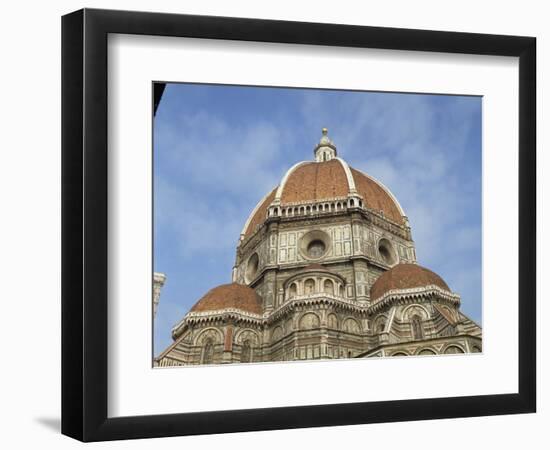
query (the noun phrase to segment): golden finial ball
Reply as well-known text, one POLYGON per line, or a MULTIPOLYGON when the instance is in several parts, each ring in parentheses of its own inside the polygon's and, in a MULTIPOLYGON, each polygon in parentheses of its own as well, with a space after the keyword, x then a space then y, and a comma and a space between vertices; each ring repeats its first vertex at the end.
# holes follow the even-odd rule
POLYGON ((323 135, 327 135, 328 131, 328 129, 326 128, 322 128, 322 133, 323 135))

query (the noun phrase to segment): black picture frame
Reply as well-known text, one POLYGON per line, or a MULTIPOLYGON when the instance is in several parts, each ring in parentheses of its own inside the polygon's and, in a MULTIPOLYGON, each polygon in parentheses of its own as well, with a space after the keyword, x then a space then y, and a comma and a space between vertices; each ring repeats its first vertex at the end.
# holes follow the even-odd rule
POLYGON ((536 412, 536 80, 536 38, 530 37, 463 33, 235 18, 84 9, 62 17, 62 433, 83 441, 93 441, 328 426, 536 412), (256 409, 108 418, 107 347, 108 192, 107 171, 107 38, 110 33, 353 47, 519 57, 519 289, 518 293, 519 329, 519 393, 491 395, 256 409))

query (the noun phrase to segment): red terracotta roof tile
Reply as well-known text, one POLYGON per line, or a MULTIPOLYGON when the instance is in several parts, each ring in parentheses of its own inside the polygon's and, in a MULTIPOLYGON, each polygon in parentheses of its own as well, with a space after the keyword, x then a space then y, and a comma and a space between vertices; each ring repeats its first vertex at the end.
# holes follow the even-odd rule
POLYGON ((347 197, 349 190, 346 175, 341 163, 338 160, 334 159, 326 162, 313 162, 304 164, 295 169, 288 178, 284 187, 281 199, 281 204, 300 202, 308 202, 339 197, 347 197))
POLYGON ((391 290, 408 289, 431 285, 435 285, 445 290, 450 292, 450 288, 440 276, 430 270, 415 264, 407 264, 403 263, 395 266, 381 275, 371 287, 370 294, 372 300, 378 299, 391 290))
MULTIPOLYGON (((288 176, 281 195, 281 205, 296 203, 306 203, 337 198, 347 197, 349 193, 349 186, 345 171, 341 163, 336 159, 324 162, 310 162, 300 165, 288 176)), ((358 192, 363 198, 365 206, 378 212, 382 211, 385 217, 399 224, 403 224, 403 219, 399 207, 388 192, 376 182, 357 170, 350 168, 358 192)), ((274 188, 256 211, 245 231, 245 237, 251 236, 266 219, 268 208, 275 197, 277 189, 274 188)))
POLYGON ((356 169, 350 168, 355 182, 358 193, 362 196, 366 206, 377 211, 382 211, 384 216, 397 223, 402 224, 403 222, 403 218, 398 207, 395 202, 391 197, 379 184, 372 180, 356 169))
POLYGON ((251 287, 237 283, 232 283, 215 287, 209 291, 191 308, 190 312, 200 312, 218 310, 229 308, 233 308, 257 314, 262 314, 262 307, 261 299, 251 287))
POLYGON ((277 189, 275 187, 265 199, 255 212, 252 218, 245 231, 245 238, 251 236, 256 231, 257 227, 263 223, 267 217, 268 207, 275 197, 277 189))

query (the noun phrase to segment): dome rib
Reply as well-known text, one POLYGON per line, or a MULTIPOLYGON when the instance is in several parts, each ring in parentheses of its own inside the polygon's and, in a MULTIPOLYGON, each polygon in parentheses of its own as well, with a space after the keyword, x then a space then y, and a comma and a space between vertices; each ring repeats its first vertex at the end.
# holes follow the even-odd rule
POLYGON ((357 191, 354 178, 353 177, 350 167, 344 159, 337 157, 334 159, 340 162, 345 172, 348 183, 349 192, 352 193, 356 193, 357 191))
POLYGON ((277 188, 275 188, 267 194, 256 206, 250 215, 241 232, 241 236, 245 238, 250 236, 256 231, 256 227, 262 224, 267 217, 267 213, 269 206, 273 201, 276 194, 277 188))
POLYGON ((310 162, 299 166, 288 177, 283 188, 280 200, 282 205, 303 202, 309 202, 341 197, 347 197, 349 193, 349 187, 345 171, 340 162, 334 159, 324 162, 310 162))

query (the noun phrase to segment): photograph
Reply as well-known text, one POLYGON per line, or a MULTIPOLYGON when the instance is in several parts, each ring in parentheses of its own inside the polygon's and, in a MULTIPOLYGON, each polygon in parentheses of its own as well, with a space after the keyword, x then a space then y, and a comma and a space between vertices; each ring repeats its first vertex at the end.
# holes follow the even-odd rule
POLYGON ((282 362, 358 358, 482 354, 482 96, 185 83, 156 81, 153 85, 153 274, 153 367, 160 368, 216 364, 282 362))

